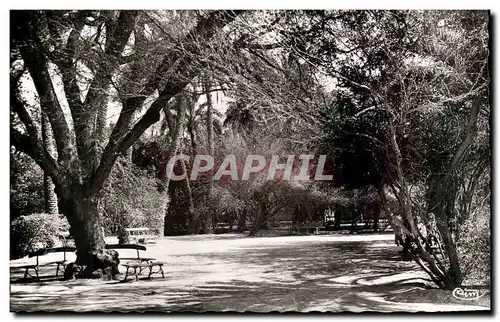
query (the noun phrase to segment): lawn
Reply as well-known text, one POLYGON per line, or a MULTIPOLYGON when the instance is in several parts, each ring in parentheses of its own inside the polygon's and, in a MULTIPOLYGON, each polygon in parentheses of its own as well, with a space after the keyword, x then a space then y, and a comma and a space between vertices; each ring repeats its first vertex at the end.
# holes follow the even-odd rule
MULTIPOLYGON (((489 294, 477 300, 465 301, 454 298, 450 292, 427 287, 433 286, 414 263, 401 260, 391 234, 302 236, 249 238, 242 235, 206 235, 160 238, 156 245, 149 245, 144 255, 166 261, 164 280, 156 275, 149 279, 144 275, 138 282, 131 278, 126 282, 94 280, 55 280, 55 266, 42 266, 42 282, 26 282, 21 279, 23 272, 18 269, 11 269, 11 296, 10 305, 12 311, 165 311, 234 311, 243 312, 298 311, 302 312, 315 311, 351 312, 374 311, 390 312, 397 311, 435 311, 490 310, 489 294)), ((48 257, 41 260, 47 262, 53 259, 48 257)))

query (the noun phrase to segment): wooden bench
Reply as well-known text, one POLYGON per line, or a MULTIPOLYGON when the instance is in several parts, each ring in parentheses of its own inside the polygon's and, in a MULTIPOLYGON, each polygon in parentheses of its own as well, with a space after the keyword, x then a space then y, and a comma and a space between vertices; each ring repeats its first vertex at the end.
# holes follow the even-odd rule
POLYGON ((138 274, 140 274, 141 273, 143 269, 149 268, 149 271, 148 278, 150 278, 152 274, 159 273, 161 273, 163 279, 164 275, 163 266, 165 263, 161 261, 150 261, 146 262, 140 261, 135 262, 131 261, 129 262, 123 263, 122 265, 126 267, 126 272, 125 276, 123 280, 124 281, 126 280, 129 274, 129 269, 133 269, 133 274, 135 277, 137 282, 138 280, 138 274), (153 268, 158 265, 158 271, 153 272, 153 268), (139 273, 137 273, 137 269, 139 269, 139 273))
POLYGON ((309 224, 296 224, 292 226, 291 227, 291 231, 294 232, 300 233, 305 232, 306 234, 311 233, 317 235, 319 235, 320 228, 322 228, 321 225, 313 223, 309 224))
POLYGON ((149 269, 148 279, 152 274, 161 273, 163 279, 164 277, 163 265, 166 264, 161 261, 157 261, 155 258, 141 257, 139 251, 146 251, 146 247, 142 245, 134 244, 114 244, 112 245, 106 245, 106 249, 127 249, 136 250, 137 257, 119 257, 120 260, 125 260, 125 262, 121 263, 126 269, 126 273, 123 281, 125 281, 129 274, 129 270, 133 269, 133 273, 138 281, 138 274, 142 273, 142 270, 150 268, 149 269), (158 271, 153 272, 153 268, 158 265, 158 271), (139 272, 136 271, 139 269, 139 272))
POLYGON ((73 247, 63 246, 65 247, 48 248, 40 249, 29 254, 28 256, 29 258, 36 257, 36 263, 17 266, 14 267, 18 268, 25 269, 24 278, 25 280, 29 276, 33 278, 40 279, 38 273, 40 265, 39 260, 39 256, 45 255, 49 253, 54 253, 63 252, 64 256, 63 260, 59 261, 50 262, 46 263, 48 265, 57 264, 56 271, 56 277, 58 277, 59 270, 64 274, 67 265, 66 252, 75 252, 77 248, 73 247), (30 274, 29 271, 31 269, 35 271, 36 277, 30 274))

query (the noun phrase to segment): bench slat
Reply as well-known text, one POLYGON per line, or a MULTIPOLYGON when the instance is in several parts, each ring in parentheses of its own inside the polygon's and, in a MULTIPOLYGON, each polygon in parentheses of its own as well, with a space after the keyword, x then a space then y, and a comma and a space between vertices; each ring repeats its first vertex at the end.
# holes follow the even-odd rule
POLYGON ((145 251, 146 249, 146 247, 142 245, 134 244, 108 244, 104 247, 107 249, 128 249, 141 250, 145 251))
POLYGON ((127 262, 122 264, 123 266, 134 267, 144 267, 157 266, 161 266, 165 264, 164 262, 160 261, 156 261, 154 262, 127 262))
POLYGON ((65 247, 45 248, 40 249, 29 254, 28 257, 30 257, 41 256, 49 253, 64 252, 75 252, 76 250, 76 248, 75 247, 65 246, 65 247))
POLYGON ((10 268, 19 268, 24 269, 29 268, 33 268, 37 266, 36 264, 32 264, 18 265, 14 265, 16 264, 12 265, 11 264, 10 268))

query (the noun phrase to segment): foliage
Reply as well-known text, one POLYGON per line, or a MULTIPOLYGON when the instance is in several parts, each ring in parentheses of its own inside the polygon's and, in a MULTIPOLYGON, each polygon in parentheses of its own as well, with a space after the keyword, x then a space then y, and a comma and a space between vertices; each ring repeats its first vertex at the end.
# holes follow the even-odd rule
POLYGON ((12 221, 20 216, 25 216, 30 214, 39 212, 44 210, 43 181, 43 173, 33 160, 22 153, 16 152, 11 152, 10 157, 10 217, 12 221))
POLYGON ((158 190, 156 183, 156 179, 152 177, 132 164, 120 160, 115 166, 108 181, 105 186, 100 204, 100 210, 106 234, 119 234, 125 228, 140 227, 147 227, 156 233, 162 231, 164 214, 162 210, 162 200, 163 196, 158 190))
POLYGON ((465 265, 457 255, 459 223, 473 214, 470 210, 473 192, 490 155, 489 144, 484 140, 490 135, 486 120, 489 116, 489 105, 486 87, 489 81, 486 69, 488 63, 487 32, 487 14, 480 12, 437 11, 424 13, 412 12, 405 15, 379 12, 353 14, 360 19, 376 24, 379 36, 373 37, 369 32, 357 31, 351 41, 363 47, 361 56, 347 55, 339 72, 346 77, 340 83, 335 104, 325 113, 324 128, 326 145, 336 160, 343 184, 354 185, 370 184, 380 187, 389 186, 401 206, 399 210, 408 241, 404 250, 412 248, 412 256, 440 287, 452 288, 463 281, 461 266, 465 265), (420 220, 428 224, 429 217, 435 217, 435 230, 446 250, 446 262, 436 259, 433 249, 427 249, 420 241, 422 232, 418 228, 420 220), (478 131, 478 124, 486 125, 478 131), (394 43, 397 38, 401 45, 394 43))
MULTIPOLYGON (((246 12, 202 11, 107 11, 15 12, 11 19, 14 30, 11 46, 11 144, 28 155, 54 180, 64 212, 79 232, 86 226, 74 211, 93 214, 84 218, 101 219, 107 234, 117 234, 125 241, 124 227, 146 226, 159 231, 164 224, 166 234, 211 232, 210 225, 236 222, 240 232, 249 227, 251 235, 274 220, 286 218, 298 223, 319 220, 327 208, 346 205, 372 217, 384 211, 407 236, 405 250, 440 287, 451 288, 463 282, 475 258, 483 263, 490 249, 488 239, 490 131, 488 13, 479 11, 386 11, 368 10, 264 11, 246 12), (193 154, 208 150, 218 164, 230 153, 241 163, 249 154, 271 155, 328 154, 327 166, 334 169, 334 184, 312 182, 268 181, 262 173, 253 174, 248 181, 185 180, 171 183, 165 172, 168 159, 178 153, 193 154), (48 116, 59 156, 49 157, 45 147, 40 148, 38 133, 40 110, 48 116), (426 226, 442 245, 444 260, 438 259, 434 250, 426 246, 421 227, 426 226), (118 118, 108 129, 108 104, 118 111, 118 118), (36 97, 30 97, 27 84, 36 89, 36 97), (135 143, 132 160, 125 157, 135 143), (221 94, 223 101, 206 101, 221 94), (69 117, 73 122, 60 122, 69 117)), ((13 162, 13 216, 35 211, 40 172, 18 156, 13 162), (26 185, 28 173, 37 179, 26 185)), ((191 164, 178 163, 179 169, 189 175, 191 164)), ((103 240, 93 241, 78 248, 103 245, 103 240)))
POLYGON ((215 11, 165 12, 159 15, 133 10, 114 11, 84 10, 77 11, 20 10, 11 12, 10 89, 11 112, 10 141, 17 149, 29 155, 52 181, 58 194, 60 210, 68 218, 78 251, 77 263, 87 265, 89 273, 93 267, 93 252, 104 249, 104 236, 94 230, 100 231, 99 202, 105 183, 119 157, 125 154, 147 129, 160 119, 160 112, 168 101, 178 96, 190 81, 198 75, 206 62, 205 46, 242 12, 235 11, 215 11), (42 144, 40 126, 33 109, 40 111, 46 116, 53 133, 57 155, 53 154, 42 144), (108 103, 112 103, 119 115, 110 132, 104 130, 108 124, 108 103))
POLYGON ((32 252, 42 248, 54 247, 60 244, 59 233, 67 232, 69 228, 69 225, 66 219, 60 215, 56 214, 37 213, 35 214, 21 216, 12 221, 10 228, 10 258, 18 258, 23 257, 32 252))
POLYGON ((489 207, 484 207, 480 213, 469 217, 466 221, 461 224, 457 233, 461 236, 457 244, 458 251, 460 258, 460 262, 463 263, 464 285, 490 285, 491 281, 491 229, 490 222, 491 220, 489 207))

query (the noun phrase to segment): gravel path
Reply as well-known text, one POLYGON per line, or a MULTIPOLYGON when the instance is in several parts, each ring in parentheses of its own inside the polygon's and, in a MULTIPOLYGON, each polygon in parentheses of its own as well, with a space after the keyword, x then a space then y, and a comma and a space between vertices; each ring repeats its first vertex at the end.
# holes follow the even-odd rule
MULTIPOLYGON (((48 278, 41 282, 21 283, 18 279, 23 276, 21 270, 11 269, 11 311, 182 311, 254 311, 258 312, 281 311, 351 311, 355 312, 368 311, 434 311, 489 310, 489 297, 484 297, 479 300, 463 302, 452 297, 451 292, 433 289, 422 291, 429 282, 414 263, 401 261, 391 235, 384 235, 298 236, 262 238, 249 238, 239 235, 188 236, 161 238, 156 245, 150 245, 144 255, 166 261, 166 279, 155 276, 151 279, 130 280, 126 282, 91 280, 60 281, 48 278)), ((42 268, 42 276, 53 276, 56 268, 51 266, 42 268)), ((55 258, 43 258, 47 262, 55 258)))

